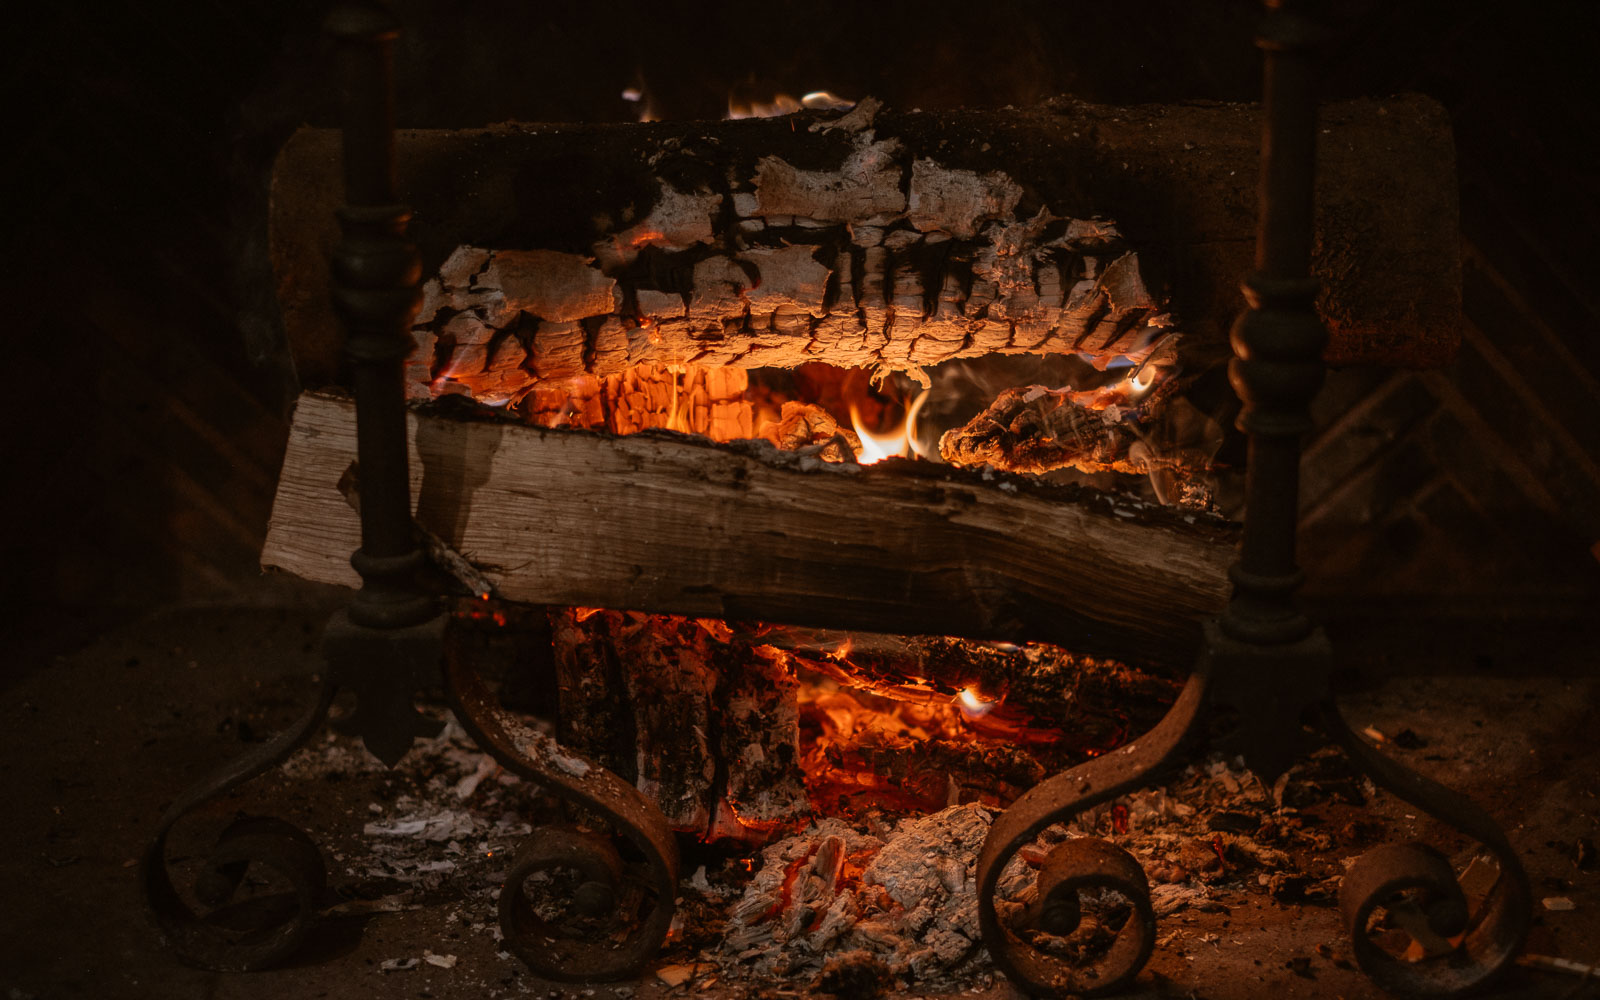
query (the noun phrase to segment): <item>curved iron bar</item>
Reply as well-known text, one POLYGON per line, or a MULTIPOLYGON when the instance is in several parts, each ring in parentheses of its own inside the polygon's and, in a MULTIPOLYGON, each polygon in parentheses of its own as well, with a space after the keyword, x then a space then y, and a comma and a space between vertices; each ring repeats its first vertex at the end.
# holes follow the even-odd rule
POLYGON ((1079 951, 1101 951, 1088 961, 1074 964, 1075 977, 1084 982, 1079 992, 1112 993, 1134 979, 1154 949, 1156 925, 1148 879, 1140 863, 1124 849, 1098 837, 1087 836, 1063 841, 1051 849, 1040 865, 1035 902, 1011 920, 1013 928, 1032 929, 1068 942, 1077 935, 1079 951), (1085 894, 1096 896, 1090 901, 1101 917, 1085 925, 1085 894), (1096 938, 1109 932, 1110 942, 1102 948, 1096 938))
POLYGON ((1151 783, 1184 758, 1205 704, 1209 678, 1204 670, 1194 673, 1174 704, 1158 724, 1135 742, 1045 780, 1021 796, 993 822, 976 862, 979 917, 983 939, 997 965, 1018 987, 1035 996, 1095 995, 1120 988, 1136 975, 1148 957, 1148 949, 1125 954, 1114 949, 1103 958, 1117 965, 1079 967, 1034 948, 1007 926, 996 909, 996 892, 1002 875, 1012 858, 1048 826, 1067 821, 1085 809, 1151 783))
POLYGON ((1305 10, 1305 0, 1265 0, 1267 15, 1256 43, 1264 52, 1265 113, 1255 268, 1242 284, 1249 306, 1233 326, 1230 378, 1243 404, 1238 426, 1249 434, 1245 525, 1239 561, 1230 570, 1235 592, 1224 615, 1207 626, 1198 671, 1168 716, 1138 743, 1044 781, 997 818, 979 857, 979 908, 984 940, 1000 968, 1021 988, 1039 996, 1110 991, 1130 981, 1144 959, 1130 946, 1121 948, 1122 968, 1102 970, 1099 983, 1028 945, 1000 921, 993 897, 1006 862, 1046 826, 1156 779, 1171 767, 1203 713, 1224 724, 1206 742, 1243 755, 1249 767, 1270 781, 1318 742, 1306 727, 1316 727, 1379 785, 1472 836, 1494 852, 1501 875, 1476 914, 1468 915, 1466 898, 1444 859, 1431 849, 1399 845, 1371 851, 1349 874, 1341 896, 1356 957, 1364 971, 1387 991, 1425 995, 1459 995, 1487 984, 1511 963, 1528 929, 1531 891, 1513 848, 1494 820, 1464 797, 1374 752, 1349 730, 1332 702, 1328 643, 1293 600, 1302 578, 1295 559, 1301 436, 1312 428, 1308 404, 1322 384, 1326 332, 1314 307, 1320 284, 1308 272, 1313 233, 1316 120, 1314 53, 1328 34, 1305 10), (1366 935, 1367 920, 1380 906, 1401 915, 1428 948, 1419 962, 1392 957, 1366 935))
POLYGON ((501 919, 507 945, 538 974, 561 981, 615 980, 640 975, 666 938, 674 911, 679 861, 675 839, 662 811, 634 786, 531 728, 501 706, 463 657, 449 644, 445 656, 445 689, 462 728, 504 768, 604 817, 642 854, 644 873, 631 887, 643 891, 645 911, 620 943, 605 938, 561 936, 544 921, 523 917, 520 909, 526 876, 559 866, 581 871, 586 879, 574 893, 573 907, 589 916, 624 903, 629 894, 617 880, 614 853, 604 846, 566 836, 532 840, 502 890, 501 919))
POLYGON ((188 964, 220 971, 249 971, 273 965, 296 950, 321 907, 325 875, 320 857, 306 835, 282 821, 272 821, 273 826, 236 824, 223 833, 196 882, 193 895, 203 904, 218 908, 205 915, 192 908, 170 878, 166 856, 167 835, 182 817, 206 801, 257 777, 285 759, 323 724, 338 689, 332 680, 323 682, 316 701, 292 725, 263 745, 233 760, 187 790, 165 811, 142 857, 139 872, 150 913, 164 941, 188 964), (243 926, 223 918, 222 909, 253 862, 273 869, 293 886, 290 910, 257 915, 243 926))
POLYGON ((1468 916, 1462 893, 1447 865, 1440 874, 1415 855, 1378 847, 1360 860, 1347 876, 1341 891, 1341 906, 1356 959, 1366 974, 1385 990, 1408 996, 1459 996, 1490 984, 1510 967, 1521 948, 1531 923, 1532 889, 1518 855, 1498 823, 1466 796, 1407 768, 1375 750, 1351 730, 1336 708, 1329 702, 1318 720, 1319 726, 1375 784, 1474 839, 1494 853, 1500 873, 1478 910, 1468 916), (1378 906, 1389 907, 1398 891, 1422 887, 1446 905, 1431 907, 1424 936, 1446 939, 1461 935, 1458 944, 1447 941, 1419 960, 1409 961, 1391 956, 1368 938, 1367 919, 1378 906))

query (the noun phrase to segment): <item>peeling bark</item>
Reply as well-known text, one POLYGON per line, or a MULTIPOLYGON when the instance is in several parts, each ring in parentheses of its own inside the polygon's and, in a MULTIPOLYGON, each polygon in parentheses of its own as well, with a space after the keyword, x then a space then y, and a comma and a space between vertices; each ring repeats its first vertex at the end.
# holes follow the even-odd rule
MULTIPOLYGON (((929 204, 924 233, 900 217, 893 228, 866 227, 871 246, 858 246, 849 227, 789 229, 776 245, 753 245, 735 255, 694 253, 688 288, 646 287, 644 281, 671 281, 682 267, 607 276, 598 260, 577 254, 461 248, 455 256, 488 259, 487 270, 460 286, 461 274, 442 273, 427 283, 427 302, 452 304, 424 311, 410 364, 408 394, 416 400, 458 391, 497 405, 588 377, 616 377, 636 365, 789 369, 808 362, 906 372, 950 360, 999 353, 1079 353, 1099 367, 1114 359, 1158 364, 1175 360, 1182 339, 1144 282, 1138 260, 1109 223, 1082 223, 1041 214, 1025 222, 991 221, 961 240, 935 228, 943 224, 966 233, 973 222, 992 215, 995 192, 946 190, 946 198, 929 204)), ((985 191, 999 181, 980 179, 985 191)))

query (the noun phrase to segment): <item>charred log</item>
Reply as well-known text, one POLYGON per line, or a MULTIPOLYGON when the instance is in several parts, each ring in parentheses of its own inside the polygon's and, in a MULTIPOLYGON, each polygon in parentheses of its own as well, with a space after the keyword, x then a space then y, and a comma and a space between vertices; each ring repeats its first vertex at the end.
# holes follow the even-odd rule
MULTIPOLYGON (((420 211, 412 226, 433 283, 424 315, 422 362, 448 361, 485 385, 599 370, 621 358, 677 364, 688 348, 711 363, 790 364, 813 344, 903 366, 977 349, 1066 349, 1107 356, 1169 300, 1181 311, 1186 361, 1227 356, 1226 331, 1239 306, 1235 281, 1249 269, 1259 125, 1256 108, 1227 105, 1109 108, 1066 102, 1032 110, 856 115, 847 126, 810 113, 779 119, 624 126, 511 126, 460 132, 408 132, 399 136, 400 189, 420 211), (1132 252, 1148 302, 1105 296, 1120 319, 1068 309, 1075 287, 1098 282, 1132 252), (513 311, 467 301, 497 283, 513 311)), ((1452 162, 1447 116, 1426 98, 1330 104, 1321 114, 1315 274, 1326 287, 1320 309, 1332 335, 1328 360, 1420 366, 1443 363, 1458 342, 1459 270, 1452 162)), ((309 130, 296 134, 279 159, 273 181, 272 246, 290 344, 309 385, 338 379, 337 331, 328 308, 325 262, 333 241, 337 134, 309 130)))
POLYGON ((558 737, 560 741, 631 781, 638 779, 631 744, 632 720, 628 717, 624 681, 609 635, 601 629, 605 622, 590 624, 575 609, 550 609, 553 658, 557 680, 558 737))
POLYGON ((854 688, 902 700, 955 699, 965 691, 981 703, 1000 703, 1045 725, 1091 726, 1096 717, 1116 729, 1125 726, 1129 709, 1169 704, 1179 689, 1172 676, 1133 668, 1116 661, 1083 656, 1051 645, 979 642, 944 636, 902 636, 817 629, 777 628, 764 631, 762 641, 791 653, 807 667, 854 688))
POLYGON ((783 655, 735 641, 713 643, 713 656, 718 678, 717 701, 719 712, 718 739, 726 775, 721 792, 737 820, 744 826, 763 828, 804 815, 811 809, 799 757, 797 683, 792 667, 783 655))

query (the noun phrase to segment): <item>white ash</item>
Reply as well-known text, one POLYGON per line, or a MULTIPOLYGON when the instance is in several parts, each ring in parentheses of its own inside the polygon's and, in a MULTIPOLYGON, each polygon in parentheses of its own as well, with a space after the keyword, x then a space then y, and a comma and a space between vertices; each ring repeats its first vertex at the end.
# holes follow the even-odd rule
MULTIPOLYGON (((719 943, 693 960, 716 963, 724 979, 814 981, 831 955, 865 951, 903 983, 967 983, 991 970, 977 923, 976 857, 993 821, 990 809, 969 803, 887 826, 873 818, 865 831, 842 819, 826 818, 761 850, 755 873, 741 891, 699 869, 683 880, 683 894, 703 902, 705 914, 726 915, 719 943)), ((450 922, 500 940, 494 903, 517 845, 543 817, 524 784, 500 771, 451 720, 438 738, 421 742, 389 773, 350 736, 330 735, 293 755, 280 772, 291 783, 391 774, 410 783, 410 792, 367 804, 362 831, 336 854, 352 904, 376 915, 423 906, 451 906, 450 922)), ((1186 909, 1215 909, 1237 902, 1237 893, 1295 891, 1307 899, 1331 896, 1339 881, 1336 862, 1328 873, 1297 871, 1284 848, 1308 847, 1325 854, 1334 842, 1279 801, 1304 801, 1316 785, 1298 773, 1269 790, 1237 763, 1215 759, 1182 772, 1170 787, 1143 790, 1084 812, 1070 825, 1054 825, 1010 861, 999 882, 997 904, 1003 917, 1030 902, 1038 869, 1051 847, 1072 837, 1098 835, 1129 851, 1145 867, 1158 919, 1186 909)), ((396 959, 386 972, 417 967, 414 959, 396 959)))
MULTIPOLYGON (((450 916, 472 930, 501 939, 494 912, 500 884, 520 841, 532 831, 525 785, 480 750, 447 712, 444 727, 437 738, 419 741, 392 771, 367 752, 357 738, 331 730, 280 765, 281 777, 295 783, 361 778, 380 780, 412 789, 387 800, 368 801, 360 836, 341 842, 332 874, 350 900, 339 905, 349 912, 388 913, 432 905, 454 906, 450 916)), ((386 968, 386 972, 415 968, 416 958, 386 968)))
MULTIPOLYGON (((993 819, 990 809, 971 803, 903 821, 873 836, 839 819, 826 819, 763 849, 756 874, 730 912, 725 939, 713 956, 726 972, 753 978, 811 978, 820 974, 830 955, 862 950, 881 962, 897 980, 922 984, 959 979, 989 968, 977 921, 976 858, 993 819)), ((1038 869, 1052 846, 1083 835, 1102 837, 1130 852, 1147 871, 1153 909, 1160 919, 1187 909, 1219 910, 1241 891, 1275 890, 1294 873, 1287 852, 1259 838, 1270 835, 1282 845, 1310 843, 1296 825, 1296 810, 1275 805, 1271 793, 1239 763, 1215 759, 1185 770, 1171 787, 1147 789, 1089 809, 1070 824, 1052 826, 1010 860, 997 885, 997 907, 1003 920, 1033 900, 1038 869), (1249 831, 1216 828, 1219 822, 1251 827, 1249 831)), ((1337 884, 1337 874, 1315 887, 1327 896, 1337 884)))
POLYGON ((979 954, 976 897, 971 888, 977 854, 993 818, 987 808, 969 803, 926 816, 902 820, 882 838, 860 832, 839 819, 824 820, 763 850, 761 867, 730 915, 729 926, 718 959, 758 976, 813 976, 820 973, 829 954, 858 949, 881 959, 893 975, 924 981, 946 973, 979 954))

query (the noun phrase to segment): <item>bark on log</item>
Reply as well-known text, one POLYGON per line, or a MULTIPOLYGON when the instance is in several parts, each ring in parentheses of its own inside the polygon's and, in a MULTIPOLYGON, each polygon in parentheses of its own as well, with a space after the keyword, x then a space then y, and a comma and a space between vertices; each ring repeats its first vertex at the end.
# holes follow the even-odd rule
MULTIPOLYGON (((762 441, 720 446, 654 431, 621 437, 414 411, 408 418, 416 518, 479 568, 504 598, 535 603, 632 609, 694 616, 889 632, 1052 642, 1086 655, 1108 655, 1136 665, 1189 666, 1196 651, 1200 620, 1222 608, 1235 531, 1222 522, 1121 497, 896 460, 865 468, 780 453, 762 441)), ((354 404, 340 395, 307 393, 296 409, 262 562, 324 583, 357 584, 347 559, 359 543, 358 521, 337 487, 355 457, 354 404)))
MULTIPOLYGON (((1250 267, 1260 127, 1255 107, 1215 104, 1113 108, 1065 102, 1031 110, 877 114, 868 129, 830 128, 820 113, 719 123, 506 126, 458 132, 404 132, 399 137, 400 190, 419 212, 412 227, 431 275, 464 246, 466 274, 490 277, 489 248, 510 252, 492 278, 515 285, 538 326, 506 341, 491 309, 488 339, 463 320, 448 351, 486 375, 526 368, 531 341, 534 368, 579 369, 653 346, 629 321, 660 316, 701 338, 700 347, 759 361, 788 328, 824 328, 832 335, 898 338, 897 323, 954 309, 997 322, 972 331, 1018 347, 1037 337, 1029 305, 1003 286, 1026 279, 1040 298, 1070 294, 1073 248, 1042 246, 1066 234, 1063 222, 1029 233, 1042 208, 1071 219, 1114 218, 1157 304, 1170 303, 1182 325, 1190 358, 1227 356, 1226 330, 1241 306, 1236 283, 1250 267), (730 297, 744 300, 761 337, 737 327, 716 344, 709 321, 730 297), (844 299, 838 332, 813 313, 819 293, 828 319, 844 299), (1046 256, 1062 281, 1049 286, 1046 256), (1007 256, 1008 240, 1029 252, 1007 256)), ((1321 308, 1332 335, 1328 361, 1431 366, 1447 361, 1458 340, 1459 278, 1453 151, 1444 110, 1424 97, 1338 103, 1323 109, 1319 141, 1317 274, 1327 285, 1321 308)), ((287 333, 303 379, 312 386, 337 381, 339 336, 328 305, 326 258, 336 239, 337 134, 303 129, 286 145, 274 173, 271 241, 287 333)), ((441 281, 429 306, 459 310, 441 281)))

